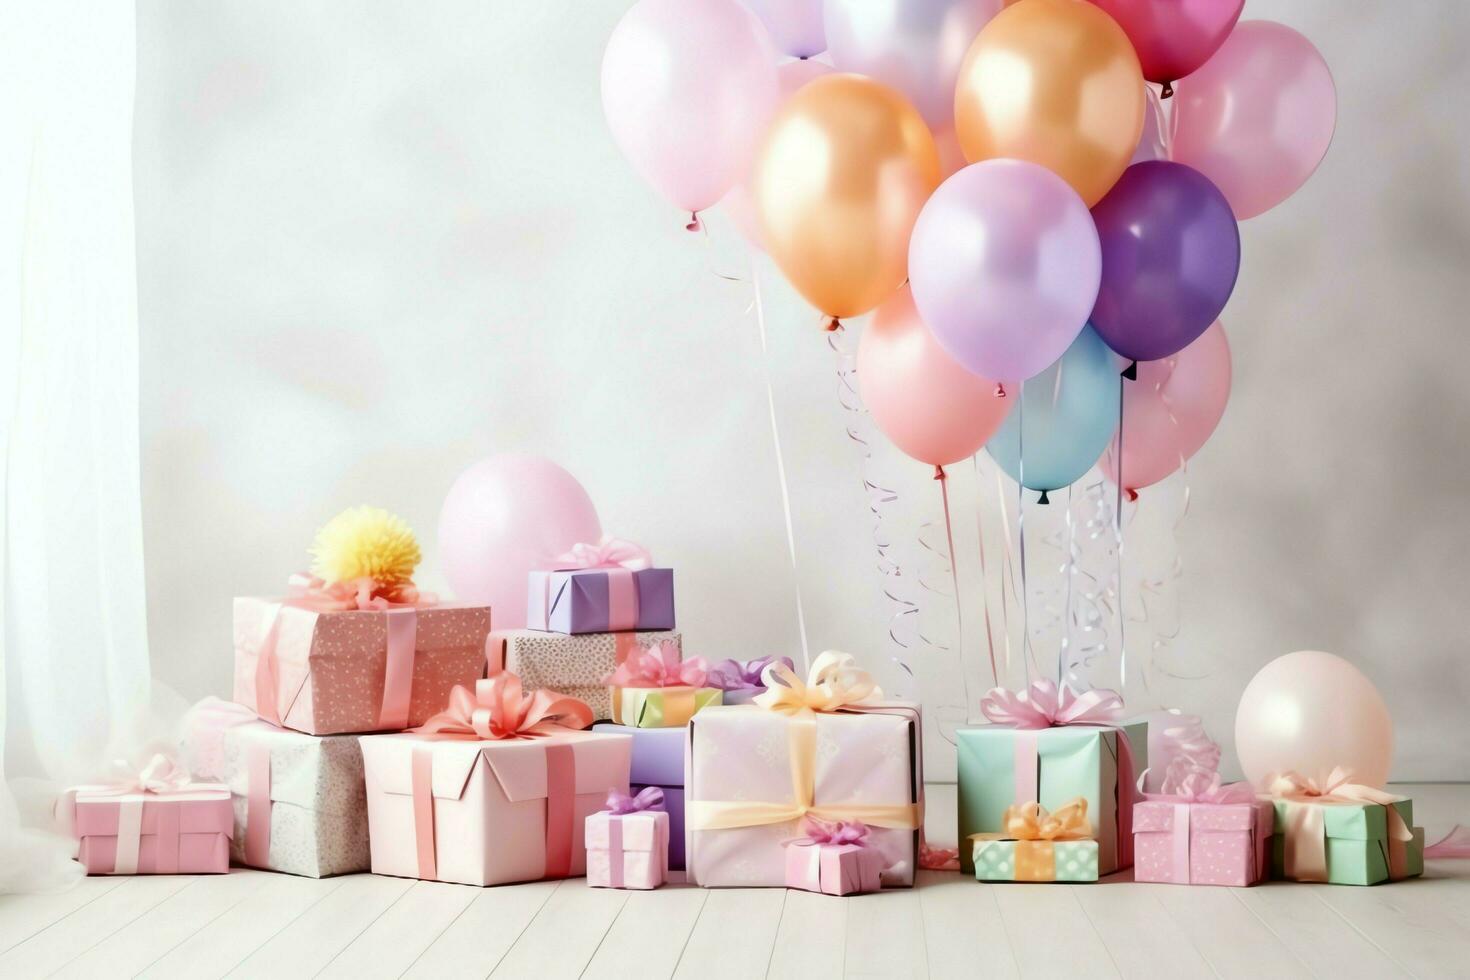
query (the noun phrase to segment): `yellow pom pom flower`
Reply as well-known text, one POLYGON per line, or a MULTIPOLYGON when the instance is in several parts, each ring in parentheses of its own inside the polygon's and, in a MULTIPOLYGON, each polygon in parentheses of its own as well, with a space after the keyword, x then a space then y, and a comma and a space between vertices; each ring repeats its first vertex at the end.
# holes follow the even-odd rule
POLYGON ((384 509, 360 505, 341 512, 318 531, 312 549, 312 574, 329 584, 370 578, 386 591, 393 592, 412 581, 412 575, 421 558, 420 548, 412 531, 402 519, 384 509))

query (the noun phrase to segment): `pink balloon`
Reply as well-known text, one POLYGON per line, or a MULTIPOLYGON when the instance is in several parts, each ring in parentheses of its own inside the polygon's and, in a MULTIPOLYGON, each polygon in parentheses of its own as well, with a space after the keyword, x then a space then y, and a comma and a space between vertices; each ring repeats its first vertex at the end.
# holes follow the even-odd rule
POLYGON ((758 16, 769 32, 770 37, 781 52, 796 58, 807 59, 826 50, 822 0, 743 0, 744 4, 758 16))
POLYGON ((775 49, 755 16, 735 0, 640 0, 624 16, 611 35, 602 64, 602 96, 604 111, 616 142, 638 172, 680 209, 695 213, 717 202, 747 171, 776 103, 775 49))
POLYGON ((476 463, 463 472, 451 488, 441 509, 438 532, 442 569, 459 600, 490 604, 496 629, 523 628, 526 621, 528 571, 542 567, 578 542, 597 542, 601 536, 601 526, 591 498, 572 475, 551 461, 535 455, 501 454, 476 463))
POLYGON ((1177 84, 1173 110, 1172 159, 1201 171, 1222 191, 1240 221, 1261 214, 1285 200, 1309 178, 1328 151, 1335 125, 1336 103, 1334 83, 1328 66, 1310 42, 1290 27, 1267 21, 1242 21, 1214 56, 1203 67, 1177 84))
MULTIPOLYGON (((742 236, 753 246, 764 249, 760 233, 760 224, 755 209, 750 183, 749 167, 743 177, 721 200, 720 205, 742 236)), ((778 65, 776 69, 778 90, 776 105, 778 107, 803 86, 814 79, 834 73, 835 69, 824 63, 811 60, 795 60, 778 65)))
POLYGON ((965 368, 978 375, 1020 382, 1044 370, 1063 355, 1086 323, 1098 294, 1102 258, 1097 231, 1087 205, 1065 181, 1042 166, 1018 160, 995 159, 969 165, 945 181, 924 205, 912 233, 909 255, 910 282, 916 306, 941 346, 965 368))
POLYGON ((1330 653, 1301 650, 1271 661, 1250 681, 1240 699, 1235 722, 1236 749, 1244 774, 1256 787, 1265 788, 1272 774, 1293 771, 1322 782, 1335 766, 1352 770, 1355 782, 1382 788, 1388 780, 1393 751, 1393 725, 1387 708, 1373 683, 1353 664, 1330 653))
MULTIPOLYGON (((1232 374, 1230 348, 1222 325, 1217 321, 1185 348, 1169 358, 1137 362, 1137 379, 1124 384, 1122 434, 1122 482, 1131 492, 1164 480, 1202 447, 1217 427, 1228 401, 1232 374)), ((1098 465, 1109 480, 1116 480, 1118 471, 1117 442, 1116 436, 1098 465)))
POLYGON ((974 455, 998 429, 1013 399, 996 397, 997 383, 968 372, 943 351, 922 321, 906 286, 879 307, 861 337, 856 360, 860 393, 879 428, 906 454, 924 463, 941 467, 974 455))
POLYGON ((1139 58, 1145 79, 1165 83, 1174 82, 1197 70, 1221 46, 1237 22, 1245 0, 1091 0, 1115 20, 1128 36, 1139 58))

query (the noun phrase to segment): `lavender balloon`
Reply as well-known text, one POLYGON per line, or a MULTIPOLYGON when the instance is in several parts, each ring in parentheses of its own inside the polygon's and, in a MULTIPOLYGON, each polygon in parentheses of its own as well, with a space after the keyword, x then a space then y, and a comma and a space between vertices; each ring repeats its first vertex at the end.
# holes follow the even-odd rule
POLYGON ((1066 182, 1043 166, 1011 159, 993 159, 965 167, 939 186, 921 211, 910 240, 909 269, 911 289, 919 313, 942 347, 965 368, 984 377, 1020 382, 1039 373, 1060 358, 1085 325, 1097 295, 1101 263, 1097 233, 1085 204, 1066 182))
POLYGON ((1188 346, 1215 321, 1231 295, 1239 271, 1240 245, 1238 226, 1227 200, 1208 178, 1189 167, 1173 162, 1156 161, 1133 164, 1092 211, 1102 249, 1102 280, 1090 322, 1116 353, 1135 360, 1155 360, 1170 356, 1188 346))

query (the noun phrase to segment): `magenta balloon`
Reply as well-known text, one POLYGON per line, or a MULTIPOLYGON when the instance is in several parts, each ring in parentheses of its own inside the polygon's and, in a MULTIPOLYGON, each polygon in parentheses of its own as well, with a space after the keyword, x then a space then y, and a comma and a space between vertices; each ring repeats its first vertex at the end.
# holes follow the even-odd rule
POLYGON ((1308 39, 1286 26, 1267 21, 1241 22, 1206 65, 1176 85, 1171 157, 1204 173, 1225 195, 1238 219, 1244 220, 1267 211, 1289 197, 1310 177, 1329 149, 1337 117, 1335 88, 1328 66, 1308 39))
MULTIPOLYGON (((1131 492, 1162 481, 1195 455, 1212 435, 1224 413, 1231 389, 1232 369, 1230 349, 1223 326, 1217 321, 1191 344, 1173 356, 1160 360, 1138 362, 1136 380, 1124 383, 1122 413, 1122 485, 1131 492)), ((1118 476, 1118 443, 1115 437, 1098 465, 1107 478, 1116 482, 1118 476)))
POLYGON ((526 623, 528 571, 543 566, 578 542, 596 542, 601 536, 600 522, 591 498, 572 475, 545 457, 505 453, 479 462, 466 469, 451 487, 441 510, 438 531, 441 566, 446 577, 459 600, 490 604, 495 628, 521 628, 526 623))
POLYGON ((755 16, 734 0, 640 0, 622 18, 609 39, 602 64, 601 87, 604 111, 616 143, 638 172, 681 210, 696 212, 716 203, 747 171, 776 103, 775 49, 755 16))
POLYGON ((1145 79, 1159 83, 1174 82, 1197 70, 1217 50, 1230 34, 1242 11, 1244 0, 1091 0, 1116 21, 1128 36, 1139 58, 1145 79))
POLYGON ((965 368, 984 377, 1020 382, 1046 369, 1065 352, 1086 323, 1098 291, 1101 263, 1097 232, 1084 202, 1064 180, 1042 166, 1017 160, 995 159, 969 165, 944 182, 923 207, 910 240, 909 277, 916 306, 941 346, 965 368))

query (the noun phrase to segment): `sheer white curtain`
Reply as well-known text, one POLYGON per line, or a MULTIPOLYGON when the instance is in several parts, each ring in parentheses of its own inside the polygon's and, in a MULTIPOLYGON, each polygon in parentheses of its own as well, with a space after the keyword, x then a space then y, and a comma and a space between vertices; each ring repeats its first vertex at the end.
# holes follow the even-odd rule
MULTIPOLYGON (((0 702, 4 707, 0 768, 9 788, 0 801, 0 823, 14 820, 22 780, 42 778, 54 785, 90 775, 148 706, 149 678, 140 504, 138 402, 139 366, 131 159, 135 60, 135 14, 132 2, 71 0, 10 0, 0 6, 0 462, 0 702)), ((17 886, 0 872, 0 891, 17 886)), ((26 871, 45 872, 32 858, 26 871)))

